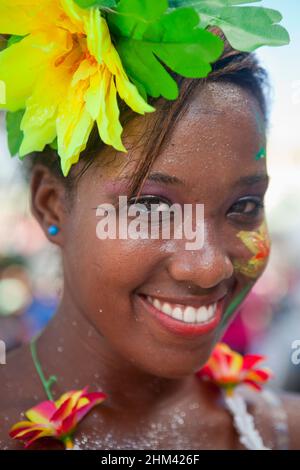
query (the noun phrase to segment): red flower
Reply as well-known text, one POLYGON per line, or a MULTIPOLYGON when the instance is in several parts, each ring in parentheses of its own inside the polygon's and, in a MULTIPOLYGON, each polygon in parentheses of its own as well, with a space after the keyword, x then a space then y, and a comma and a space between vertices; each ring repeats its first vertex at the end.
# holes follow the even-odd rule
POLYGON ((12 438, 20 440, 24 442, 26 448, 34 442, 44 437, 52 437, 63 442, 67 449, 73 448, 72 435, 75 430, 77 425, 92 408, 102 402, 107 396, 104 392, 87 393, 87 386, 83 390, 75 391, 71 391, 64 394, 56 401, 46 401, 39 404, 26 412, 25 414, 29 421, 22 421, 15 424, 11 429, 9 434, 12 438))
POLYGON ((269 368, 255 368, 256 365, 266 358, 263 356, 246 354, 244 357, 238 353, 232 350, 229 346, 224 343, 218 343, 213 351, 211 356, 206 364, 203 368, 196 372, 197 376, 211 381, 221 387, 224 388, 227 394, 231 394, 236 386, 243 383, 248 385, 258 391, 261 391, 261 384, 265 383, 273 375, 269 368))

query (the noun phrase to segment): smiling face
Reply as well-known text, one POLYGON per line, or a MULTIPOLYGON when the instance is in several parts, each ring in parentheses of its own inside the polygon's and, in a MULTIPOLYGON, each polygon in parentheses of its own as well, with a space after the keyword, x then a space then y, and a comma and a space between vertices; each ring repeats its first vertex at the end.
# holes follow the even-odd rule
MULTIPOLYGON (((71 300, 73 307, 84 312, 100 333, 109 350, 148 372, 164 377, 179 377, 191 374, 206 362, 214 345, 246 292, 261 274, 267 261, 268 249, 261 254, 259 268, 249 277, 246 268, 256 254, 247 245, 244 238, 254 239, 257 232, 263 238, 262 245, 268 246, 267 232, 260 232, 264 220, 263 199, 267 186, 266 163, 264 158, 255 158, 260 150, 265 147, 265 136, 262 127, 263 118, 258 104, 252 96, 235 85, 222 83, 212 83, 196 93, 187 110, 174 129, 169 142, 156 160, 140 194, 143 203, 153 201, 166 211, 171 204, 204 204, 204 247, 197 250, 186 250, 184 239, 99 240, 96 235, 97 218, 95 209, 99 204, 108 203, 116 204, 120 195, 126 195, 126 184, 143 150, 140 145, 127 156, 118 155, 115 163, 104 167, 91 166, 79 181, 72 208, 62 227, 64 239, 62 248, 65 278, 65 293, 71 300)), ((134 137, 143 132, 146 119, 152 118, 136 118, 129 124, 124 135, 125 145, 134 144, 134 137)), ((109 149, 105 149, 100 158, 109 159, 109 149)))

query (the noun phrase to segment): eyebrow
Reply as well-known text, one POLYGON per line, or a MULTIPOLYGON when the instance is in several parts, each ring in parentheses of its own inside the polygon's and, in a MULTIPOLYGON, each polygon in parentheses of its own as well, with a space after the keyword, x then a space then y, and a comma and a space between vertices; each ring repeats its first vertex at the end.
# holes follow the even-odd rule
POLYGON ((264 173, 262 174, 256 174, 244 176, 237 180, 234 186, 249 186, 254 185, 260 183, 264 183, 268 185, 270 180, 270 178, 268 174, 264 173))
MULTIPOLYGON (((160 172, 151 172, 146 179, 146 181, 152 181, 157 183, 161 183, 169 185, 185 185, 184 181, 181 180, 175 176, 160 172)), ((254 185, 260 183, 264 183, 268 185, 271 178, 265 173, 261 174, 256 174, 244 176, 238 179, 234 184, 234 186, 249 186, 254 185)), ((129 179, 129 175, 124 177, 120 178, 120 180, 129 179)))
MULTIPOLYGON (((174 175, 170 175, 165 173, 156 171, 149 174, 145 180, 146 181, 152 181, 157 183, 161 183, 169 185, 184 185, 185 183, 174 175)), ((126 180, 130 179, 130 176, 124 176, 120 178, 118 179, 120 180, 126 180)))
POLYGON ((159 183, 163 183, 169 185, 175 184, 182 185, 184 184, 184 182, 175 176, 160 172, 153 172, 152 174, 151 172, 147 178, 147 180, 159 183))

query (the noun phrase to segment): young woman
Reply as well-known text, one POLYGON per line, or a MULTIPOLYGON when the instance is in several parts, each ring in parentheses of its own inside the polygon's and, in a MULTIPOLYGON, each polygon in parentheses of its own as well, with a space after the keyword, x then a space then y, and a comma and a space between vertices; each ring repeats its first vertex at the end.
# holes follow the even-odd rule
MULTIPOLYGON (((48 149, 33 156, 31 174, 32 210, 49 240, 60 248, 64 275, 64 289, 58 312, 36 343, 38 359, 46 378, 54 374, 57 378, 51 389, 56 400, 67 390, 82 389, 87 385, 91 391, 103 391, 108 397, 90 412, 76 428, 75 446, 84 449, 243 449, 229 413, 222 405, 220 391, 194 374, 204 365, 243 299, 264 270, 267 261, 269 241, 266 227, 263 202, 268 183, 265 157, 267 112, 264 95, 264 74, 252 54, 236 52, 227 44, 223 55, 205 80, 183 78, 173 73, 181 91, 178 100, 151 99, 157 111, 141 117, 124 108, 121 115, 124 127, 123 142, 129 151, 127 155, 101 143, 94 132, 87 148, 67 177, 62 177, 56 152, 48 149), (186 239, 99 239, 96 234, 98 220, 95 209, 101 204, 111 203, 118 209, 118 197, 128 196, 128 207, 143 203, 150 212, 154 203, 158 205, 161 225, 172 204, 204 204, 204 246, 200 249, 186 250, 186 239), (255 264, 247 240, 260 239, 265 252, 255 264), (202 315, 191 319, 200 310, 202 315)), ((9 355, 6 366, 1 368, 0 407, 0 448, 5 449, 21 449, 22 445, 8 436, 11 426, 21 419, 23 412, 47 398, 28 346, 9 355)), ((258 394, 253 393, 250 410, 265 444, 271 448, 278 448, 278 428, 274 409, 258 394)), ((281 412, 287 415, 289 448, 300 448, 300 400, 293 396, 283 396, 281 412)), ((33 449, 63 449, 63 443, 47 438, 31 444, 33 449)))

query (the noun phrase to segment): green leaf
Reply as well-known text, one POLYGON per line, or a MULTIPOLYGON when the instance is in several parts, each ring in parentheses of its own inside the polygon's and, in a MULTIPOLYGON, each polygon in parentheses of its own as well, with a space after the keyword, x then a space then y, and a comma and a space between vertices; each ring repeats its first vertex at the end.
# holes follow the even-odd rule
POLYGON ((18 152, 22 142, 23 138, 23 132, 20 128, 21 123, 25 110, 21 110, 16 112, 6 112, 6 124, 8 139, 8 145, 11 156, 15 156, 18 152))
POLYGON ((169 0, 169 4, 170 8, 174 8, 188 6, 192 6, 196 8, 197 8, 198 4, 201 3, 206 3, 210 5, 212 7, 220 7, 245 4, 262 2, 260 1, 262 0, 204 0, 203 2, 200 0, 169 0))
POLYGON ((147 94, 144 86, 133 77, 129 75, 128 76, 131 82, 135 85, 138 90, 139 93, 146 102, 147 100, 147 94))
POLYGON ((9 39, 7 41, 7 47, 8 47, 21 41, 25 36, 11 35, 9 39))
POLYGON ((282 19, 282 15, 277 11, 272 9, 256 6, 239 6, 241 5, 260 2, 262 0, 254 0, 250 1, 242 0, 171 0, 169 3, 170 7, 174 8, 186 6, 191 6, 197 10, 200 15, 202 27, 213 26, 219 27, 224 33, 233 48, 242 51, 250 52, 262 46, 280 46, 288 44, 290 40, 289 35, 285 28, 278 24, 282 19))
POLYGON ((165 65, 175 72, 186 77, 195 78, 206 77, 211 70, 211 63, 218 59, 223 50, 223 41, 211 33, 199 27, 199 14, 192 8, 181 8, 168 12, 168 2, 163 0, 156 2, 152 0, 120 0, 115 13, 108 14, 108 20, 109 26, 113 33, 117 49, 127 73, 135 81, 142 85, 149 96, 157 97, 161 95, 167 99, 176 99, 178 95, 178 87, 176 82, 166 70, 165 65))
POLYGON ((4 36, 0 35, 0 51, 4 50, 7 46, 7 40, 4 36))
POLYGON ((0 51, 1 51, 21 41, 25 36, 11 35, 8 39, 1 35, 0 36, 0 51))
POLYGON ((103 7, 104 8, 112 8, 116 6, 117 2, 116 0, 75 0, 75 3, 82 8, 86 8, 98 6, 99 8, 103 7))
POLYGON ((58 148, 57 137, 48 145, 54 150, 58 150, 58 148))
POLYGON ((168 7, 168 0, 162 0, 157 1, 149 0, 121 0, 118 4, 115 12, 108 15, 109 25, 116 34, 125 37, 131 37, 135 39, 142 39, 144 33, 150 24, 160 19, 161 17, 166 11, 168 7))

